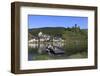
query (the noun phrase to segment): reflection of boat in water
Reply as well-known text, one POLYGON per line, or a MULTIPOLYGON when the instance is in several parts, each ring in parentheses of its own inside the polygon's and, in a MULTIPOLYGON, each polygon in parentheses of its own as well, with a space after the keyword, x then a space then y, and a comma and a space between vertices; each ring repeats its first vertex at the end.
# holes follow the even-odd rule
POLYGON ((57 55, 61 55, 65 53, 63 49, 59 47, 55 46, 52 46, 50 45, 46 47, 46 52, 49 52, 47 53, 51 55, 52 54, 57 55))

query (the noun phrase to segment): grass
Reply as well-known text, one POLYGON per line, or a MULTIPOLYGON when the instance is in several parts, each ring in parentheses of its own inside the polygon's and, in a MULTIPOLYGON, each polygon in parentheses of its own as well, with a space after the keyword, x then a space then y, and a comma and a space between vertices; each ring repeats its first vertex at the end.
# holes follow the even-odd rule
POLYGON ((46 54, 39 54, 41 55, 37 55, 35 58, 35 60, 46 60, 53 59, 51 57, 46 54))
POLYGON ((88 56, 86 52, 83 52, 79 53, 73 54, 69 56, 63 55, 65 56, 50 56, 46 54, 42 54, 35 56, 35 59, 33 56, 33 60, 47 60, 60 59, 76 59, 83 58, 87 58, 87 56, 88 56))
POLYGON ((82 58, 87 58, 87 52, 80 52, 82 53, 77 53, 72 55, 68 57, 69 59, 82 58))

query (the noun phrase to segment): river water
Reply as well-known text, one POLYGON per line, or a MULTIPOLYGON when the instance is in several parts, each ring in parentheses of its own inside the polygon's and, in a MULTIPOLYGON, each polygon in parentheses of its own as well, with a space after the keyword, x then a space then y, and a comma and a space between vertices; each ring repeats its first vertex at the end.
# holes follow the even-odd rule
POLYGON ((43 42, 37 43, 39 42, 29 43, 28 46, 28 59, 29 61, 34 60, 46 60, 57 59, 61 59, 76 58, 86 58, 87 56, 86 45, 83 40, 83 42, 81 41, 82 42, 77 42, 73 41, 75 42, 70 41, 70 42, 66 44, 65 42, 43 42), (60 51, 64 53, 62 54, 58 54, 60 53, 56 54, 52 53, 53 52, 49 53, 51 52, 48 53, 46 50, 46 48, 49 46, 60 48, 59 52, 60 51), (83 53, 79 53, 82 52, 83 51, 83 53), (85 50, 85 54, 84 52, 85 50))

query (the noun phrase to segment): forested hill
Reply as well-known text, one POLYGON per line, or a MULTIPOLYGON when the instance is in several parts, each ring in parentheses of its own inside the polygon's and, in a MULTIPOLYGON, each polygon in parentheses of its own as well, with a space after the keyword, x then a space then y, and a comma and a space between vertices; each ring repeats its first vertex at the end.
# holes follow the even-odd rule
POLYGON ((42 28, 37 28, 29 29, 29 33, 33 35, 37 35, 40 31, 44 33, 45 34, 53 35, 57 34, 61 34, 67 29, 63 27, 44 27, 42 28))
POLYGON ((37 28, 29 29, 29 31, 28 38, 31 39, 33 35, 34 36, 38 36, 38 34, 40 31, 44 34, 47 34, 53 37, 59 35, 63 38, 66 39, 67 39, 70 38, 68 39, 75 38, 77 37, 79 39, 80 38, 81 40, 81 38, 85 39, 83 38, 87 39, 89 37, 87 36, 88 32, 87 34, 88 29, 83 29, 71 27, 73 28, 71 28, 57 27, 45 27, 41 28, 37 28))

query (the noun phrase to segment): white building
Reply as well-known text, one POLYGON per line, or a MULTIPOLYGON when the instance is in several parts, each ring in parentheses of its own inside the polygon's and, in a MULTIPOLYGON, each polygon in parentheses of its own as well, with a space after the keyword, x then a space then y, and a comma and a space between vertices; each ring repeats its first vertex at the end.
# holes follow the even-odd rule
POLYGON ((32 39, 28 41, 29 43, 38 42, 38 38, 34 37, 32 39))
POLYGON ((42 33, 43 32, 39 32, 38 34, 38 38, 39 36, 40 41, 46 41, 50 40, 50 36, 42 33))
POLYGON ((58 37, 54 37, 53 40, 54 42, 61 41, 59 42, 64 42, 64 40, 63 39, 58 37))

